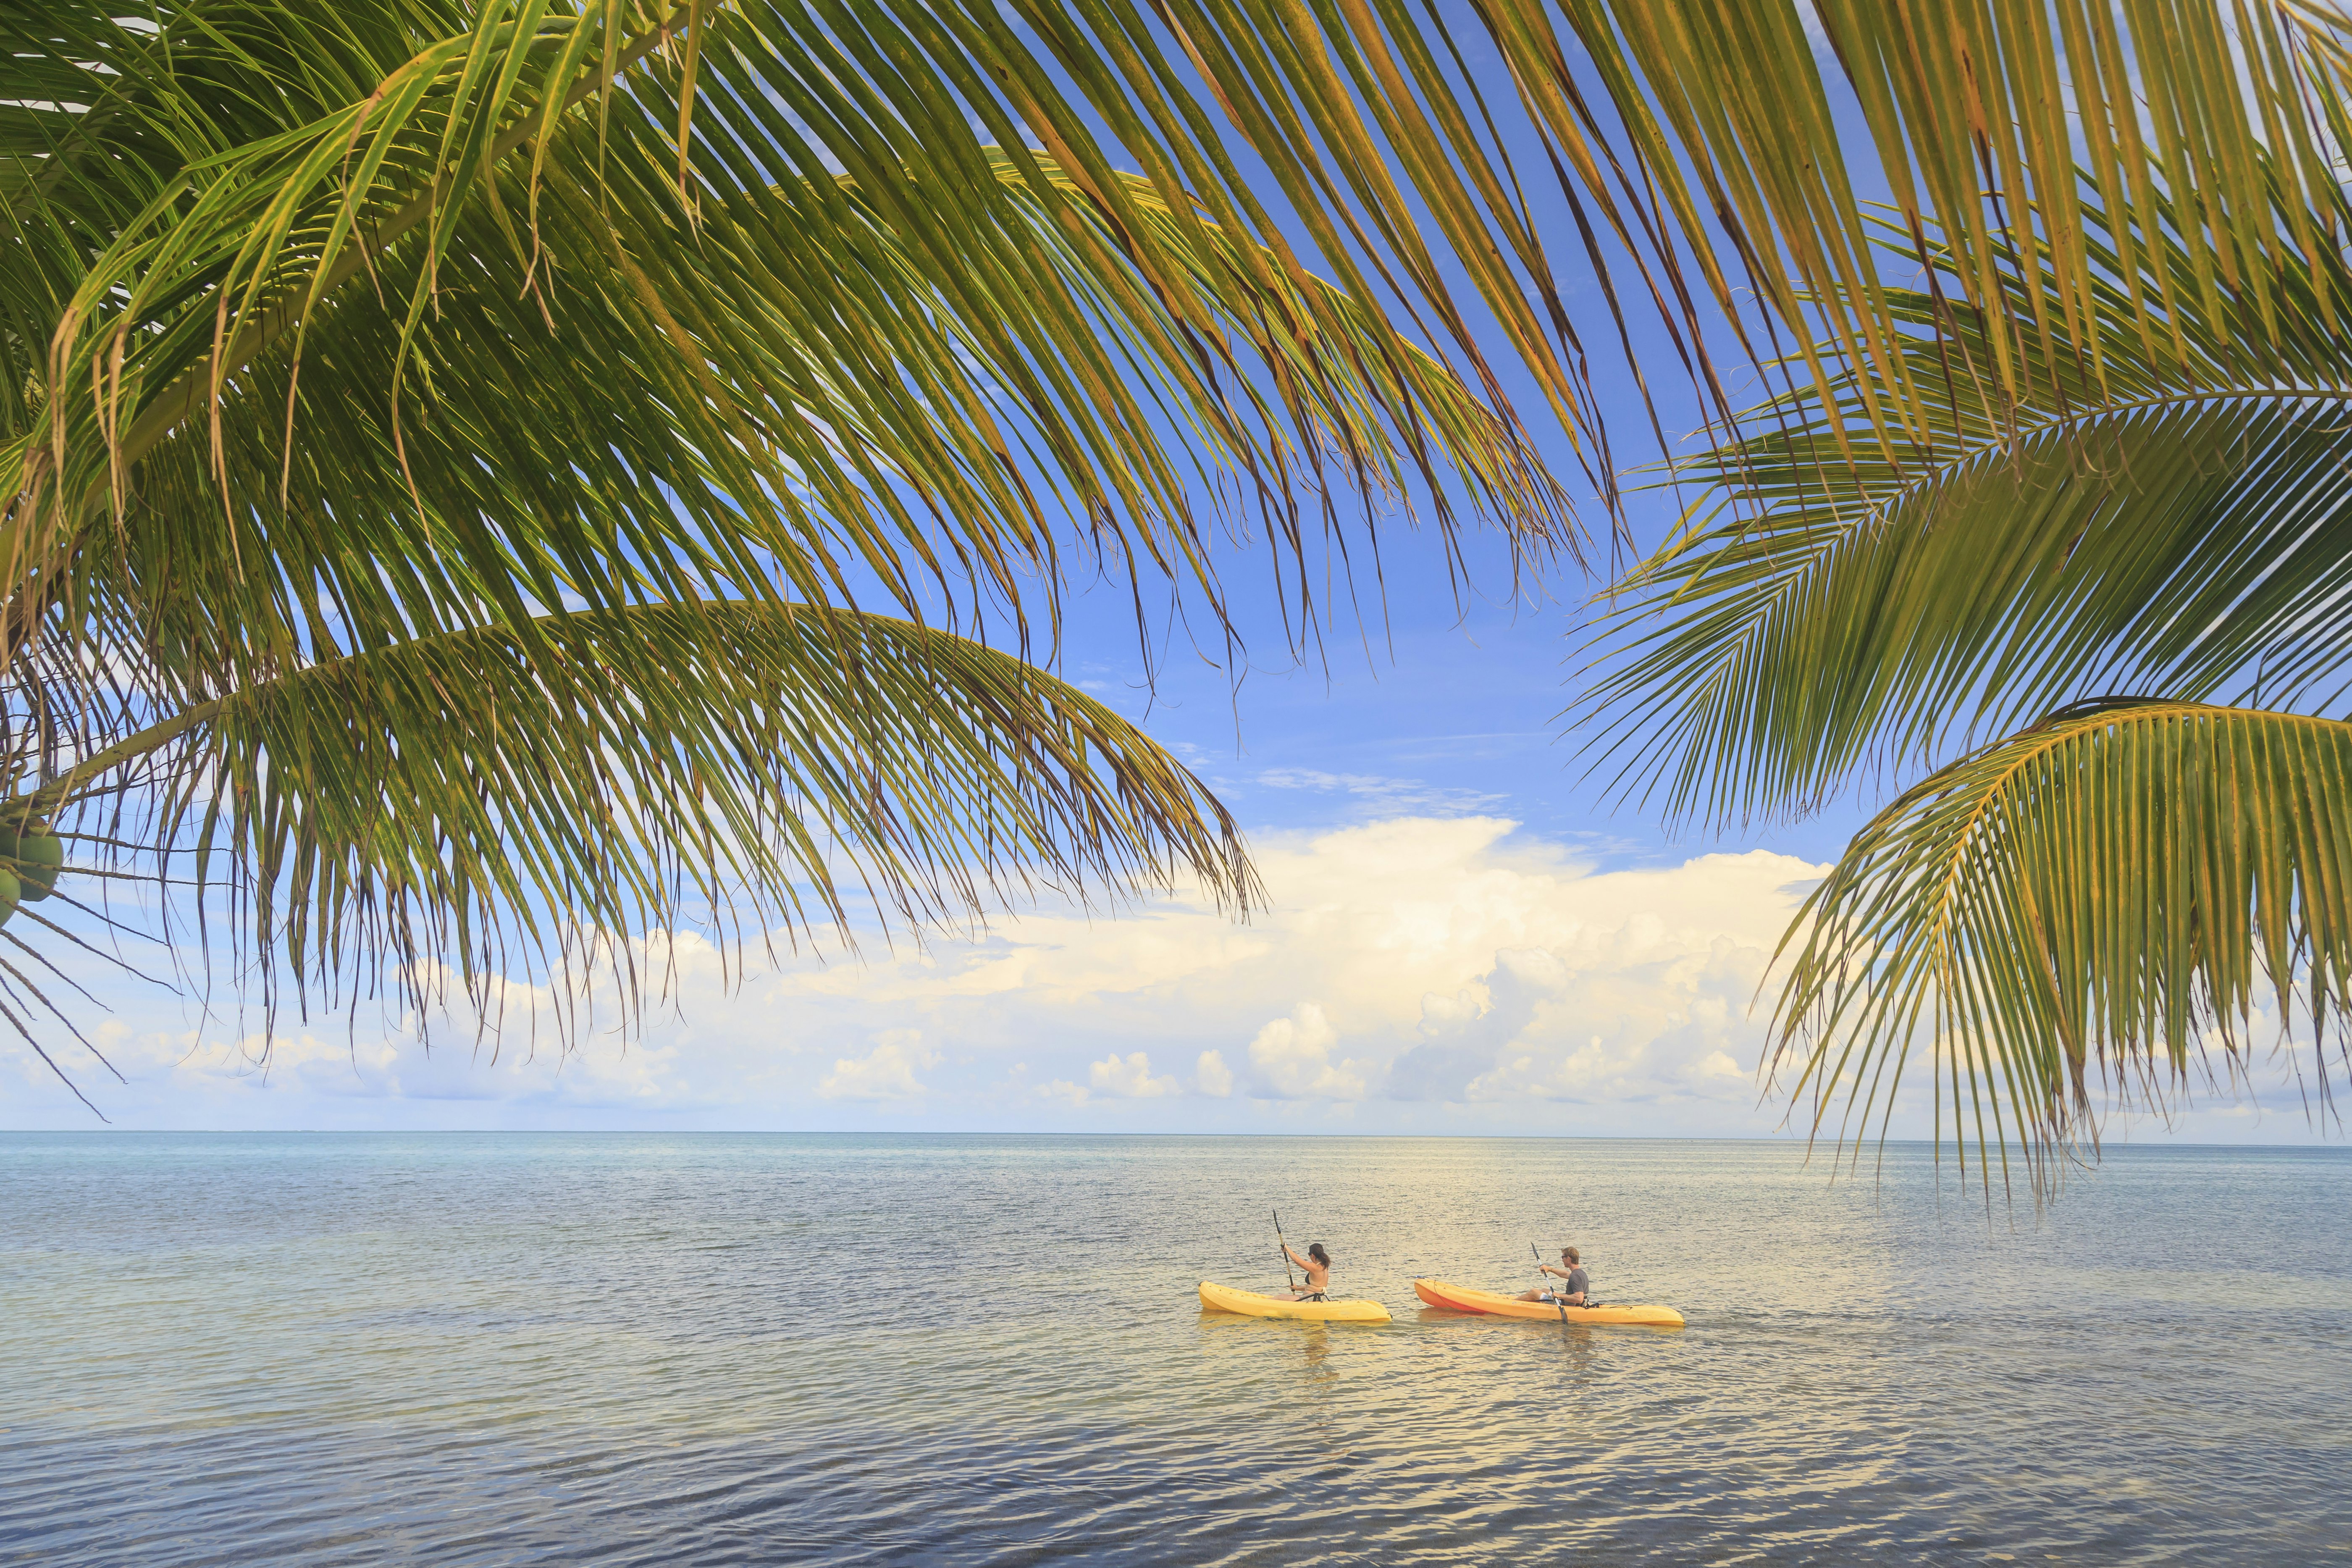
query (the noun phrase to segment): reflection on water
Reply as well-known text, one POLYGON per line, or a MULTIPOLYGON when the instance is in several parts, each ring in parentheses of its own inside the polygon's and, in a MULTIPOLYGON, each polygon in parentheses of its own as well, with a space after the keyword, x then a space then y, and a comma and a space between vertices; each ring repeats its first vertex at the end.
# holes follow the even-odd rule
POLYGON ((2340 1556, 2352 1531, 2341 1406, 2352 1381, 2352 1160, 2338 1152, 2126 1150, 2042 1225, 1935 1189, 1924 1152, 1895 1151, 1885 1184, 1828 1187, 1784 1145, 1391 1140, 95 1136, 0 1138, 0 1562, 176 1563, 1024 1562, 1069 1557, 1143 1563, 1461 1562, 1566 1553, 1602 1561, 2289 1561, 2340 1556), (1685 1331, 1471 1318, 1419 1306, 1413 1275, 1523 1289, 1530 1246, 1580 1245, 1601 1299, 1679 1306, 1685 1331), (1265 1321, 1200 1310, 1196 1282, 1278 1285, 1266 1209, 1278 1202, 1292 1236, 1330 1244, 1336 1293, 1386 1300, 1389 1325, 1265 1321))

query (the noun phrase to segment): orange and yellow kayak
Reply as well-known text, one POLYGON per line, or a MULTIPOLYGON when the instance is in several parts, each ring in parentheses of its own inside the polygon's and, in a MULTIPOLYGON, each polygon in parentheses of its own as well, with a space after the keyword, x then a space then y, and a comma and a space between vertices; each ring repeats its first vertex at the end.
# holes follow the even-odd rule
POLYGON ((1203 1308, 1260 1318, 1348 1322, 1385 1323, 1392 1321, 1389 1310, 1380 1301, 1365 1300, 1297 1301, 1228 1288, 1204 1281, 1198 1288, 1203 1308))
POLYGON ((1681 1327, 1685 1322, 1681 1313, 1673 1308, 1657 1305, 1601 1305, 1591 1307, 1563 1306, 1550 1302, 1521 1300, 1515 1297, 1426 1279, 1414 1279, 1415 1293, 1429 1306, 1457 1311, 1576 1324, 1626 1324, 1681 1327))

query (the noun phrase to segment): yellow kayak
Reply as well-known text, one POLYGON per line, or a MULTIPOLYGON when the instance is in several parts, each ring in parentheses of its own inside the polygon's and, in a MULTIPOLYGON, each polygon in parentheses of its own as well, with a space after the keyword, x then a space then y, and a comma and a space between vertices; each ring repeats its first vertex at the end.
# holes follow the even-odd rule
POLYGON ((1594 1307, 1562 1306, 1549 1302, 1523 1300, 1518 1298, 1433 1279, 1416 1279, 1414 1291, 1427 1305, 1458 1311, 1576 1324, 1628 1324, 1681 1327, 1685 1323, 1681 1312, 1668 1306, 1601 1304, 1594 1307))
POLYGON ((1297 1301, 1236 1289, 1204 1281, 1198 1288, 1203 1308, 1253 1317, 1327 1321, 1383 1323, 1392 1321, 1389 1310, 1380 1301, 1365 1300, 1297 1301))

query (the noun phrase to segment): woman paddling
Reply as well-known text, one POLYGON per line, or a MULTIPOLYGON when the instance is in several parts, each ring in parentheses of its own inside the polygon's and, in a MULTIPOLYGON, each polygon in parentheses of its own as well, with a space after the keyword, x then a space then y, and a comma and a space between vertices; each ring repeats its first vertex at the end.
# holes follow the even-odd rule
POLYGON ((1307 1281, 1304 1286, 1276 1295, 1274 1299, 1299 1301, 1326 1300, 1331 1260, 1323 1243, 1317 1242, 1310 1245, 1307 1257, 1302 1257, 1284 1243, 1281 1247, 1286 1258, 1305 1270, 1307 1281))

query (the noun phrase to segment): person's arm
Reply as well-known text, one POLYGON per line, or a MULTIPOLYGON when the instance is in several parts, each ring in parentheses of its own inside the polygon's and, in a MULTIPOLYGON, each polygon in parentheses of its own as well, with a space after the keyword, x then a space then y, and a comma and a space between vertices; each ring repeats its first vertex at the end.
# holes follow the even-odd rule
POLYGON ((1287 1258, 1302 1268, 1309 1268, 1308 1260, 1301 1256, 1285 1243, 1283 1247, 1283 1250, 1287 1258))

